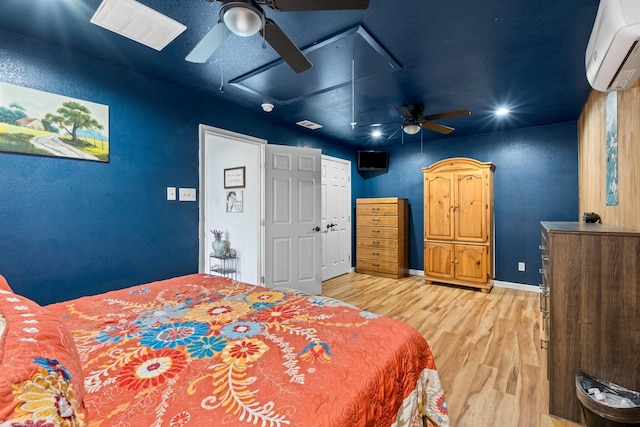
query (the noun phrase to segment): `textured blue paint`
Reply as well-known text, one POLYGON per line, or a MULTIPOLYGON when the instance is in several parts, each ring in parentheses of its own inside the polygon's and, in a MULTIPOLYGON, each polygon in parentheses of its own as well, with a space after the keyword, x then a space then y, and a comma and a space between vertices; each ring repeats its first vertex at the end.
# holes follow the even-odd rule
POLYGON ((363 197, 402 197, 410 199, 410 268, 422 270, 424 266, 423 251, 423 174, 421 169, 445 158, 454 157, 468 157, 495 164, 495 280, 535 285, 539 285, 540 252, 540 221, 566 220, 575 221, 579 218, 578 204, 577 129, 575 122, 442 140, 427 142, 421 155, 420 144, 398 145, 390 148, 390 163, 389 172, 364 180, 361 193, 363 197), (526 262, 526 272, 517 271, 518 262, 526 262))
POLYGON ((324 154, 352 160, 352 197, 407 197, 411 205, 410 267, 423 269, 422 234, 422 168, 446 157, 465 156, 496 163, 496 280, 535 284, 539 282, 539 220, 574 220, 578 217, 577 190, 577 135, 575 122, 504 132, 426 142, 423 156, 417 143, 392 147, 389 173, 364 178, 355 171, 355 148, 311 136, 312 132, 290 130, 262 112, 238 108, 135 73, 0 30, 0 80, 90 101, 110 105, 111 157, 109 164, 0 153, 0 274, 5 275, 15 290, 43 304, 197 271, 198 250, 198 203, 166 202, 166 186, 198 188, 198 125, 202 123, 255 136, 280 144, 321 148, 324 154), (517 261, 527 262, 527 272, 517 272, 517 261))
POLYGON ((0 153, 0 271, 16 291, 43 304, 198 271, 198 203, 166 201, 166 186, 199 188, 198 169, 198 125, 202 123, 259 137, 280 144, 322 147, 326 153, 353 160, 354 148, 346 150, 338 144, 309 137, 310 131, 294 132, 274 124, 266 114, 222 104, 218 101, 68 51, 0 30, 0 80, 15 84, 109 105, 110 109, 111 155, 109 163, 104 163, 0 153))

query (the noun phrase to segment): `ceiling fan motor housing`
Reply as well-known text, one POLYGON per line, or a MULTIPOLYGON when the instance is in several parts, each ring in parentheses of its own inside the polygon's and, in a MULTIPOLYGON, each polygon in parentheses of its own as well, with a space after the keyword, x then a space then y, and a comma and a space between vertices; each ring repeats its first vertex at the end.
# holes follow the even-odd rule
POLYGON ((248 0, 244 1, 225 1, 219 13, 220 20, 223 21, 230 31, 240 36, 249 37, 255 34, 263 28, 265 24, 265 14, 261 7, 253 0, 248 0))

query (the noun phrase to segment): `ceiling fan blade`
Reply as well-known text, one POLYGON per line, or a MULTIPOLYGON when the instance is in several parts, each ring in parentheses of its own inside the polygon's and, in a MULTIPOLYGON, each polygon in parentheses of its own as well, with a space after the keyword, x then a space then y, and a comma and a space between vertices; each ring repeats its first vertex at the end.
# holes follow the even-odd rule
POLYGON ((462 110, 457 110, 448 112, 435 114, 426 116, 423 117, 424 120, 437 120, 456 117, 465 116, 472 114, 469 110, 465 109, 460 109, 462 110))
POLYGON ((300 50, 286 35, 274 21, 268 18, 266 18, 264 27, 259 31, 265 39, 283 59, 296 73, 300 73, 312 67, 311 63, 307 58, 300 50))
POLYGON ((342 10, 367 9, 369 5, 369 0, 266 0, 266 5, 274 10, 285 11, 296 11, 319 10, 342 10))
POLYGON ((413 116, 410 110, 405 106, 393 106, 396 110, 404 119, 408 120, 412 120, 417 119, 417 118, 413 116))
POLYGON ((426 120, 422 122, 422 127, 442 134, 448 134, 454 131, 455 129, 451 127, 446 126, 430 122, 426 120))
POLYGON ((223 22, 219 21, 190 52, 185 59, 187 61, 197 63, 205 63, 231 32, 223 22))

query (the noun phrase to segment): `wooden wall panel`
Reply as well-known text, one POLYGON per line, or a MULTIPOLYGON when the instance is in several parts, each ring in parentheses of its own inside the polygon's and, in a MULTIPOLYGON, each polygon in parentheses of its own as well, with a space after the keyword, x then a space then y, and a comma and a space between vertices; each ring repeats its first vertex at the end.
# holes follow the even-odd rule
POLYGON ((583 212, 590 211, 598 213, 602 218, 603 223, 640 231, 640 80, 632 88, 618 93, 618 175, 619 195, 618 206, 606 206, 606 180, 605 176, 606 162, 605 136, 606 120, 605 102, 607 94, 593 90, 586 102, 578 122, 579 202, 579 217, 583 212))

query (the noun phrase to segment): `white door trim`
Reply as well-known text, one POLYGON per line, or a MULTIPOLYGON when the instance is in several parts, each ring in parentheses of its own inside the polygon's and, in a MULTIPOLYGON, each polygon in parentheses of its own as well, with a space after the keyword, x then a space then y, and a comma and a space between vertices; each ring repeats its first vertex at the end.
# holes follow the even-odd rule
MULTIPOLYGON (((261 154, 260 176, 264 176, 264 154, 267 141, 262 139, 203 124, 199 124, 199 129, 199 237, 199 249, 198 272, 208 272, 208 264, 205 234, 205 196, 207 192, 206 184, 204 179, 206 167, 205 156, 205 139, 207 134, 232 141, 257 145, 260 148, 261 154)), ((259 260, 259 266, 261 277, 264 277, 264 221, 265 205, 264 200, 265 186, 264 179, 260 179, 260 216, 261 220, 260 235, 256 243, 257 249, 260 253, 259 260)), ((221 187, 222 185, 222 176, 221 178, 221 187)))

